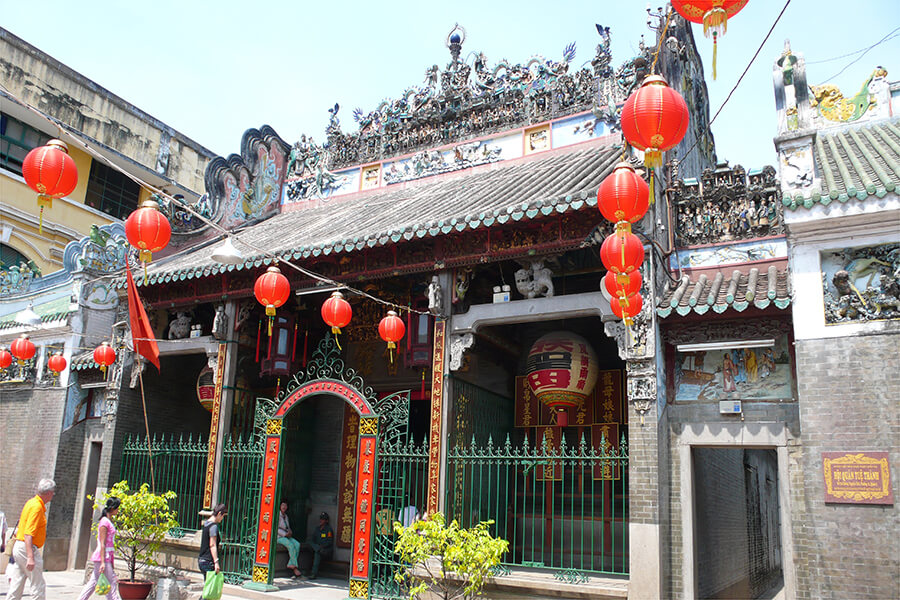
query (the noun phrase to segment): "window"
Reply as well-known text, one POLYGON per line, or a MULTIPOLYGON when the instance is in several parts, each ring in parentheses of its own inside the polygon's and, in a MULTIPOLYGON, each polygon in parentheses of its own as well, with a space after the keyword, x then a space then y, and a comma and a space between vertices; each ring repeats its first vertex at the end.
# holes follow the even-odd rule
POLYGON ((31 149, 44 145, 51 137, 20 121, 5 114, 0 114, 0 166, 21 176, 23 159, 31 149))
POLYGON ((124 219, 137 207, 140 190, 138 185, 119 172, 103 164, 97 160, 92 160, 91 169, 84 204, 117 218, 124 219))
POLYGON ((7 269, 12 266, 19 266, 23 263, 27 264, 30 260, 25 256, 13 248, 4 244, 0 244, 0 268, 7 269))

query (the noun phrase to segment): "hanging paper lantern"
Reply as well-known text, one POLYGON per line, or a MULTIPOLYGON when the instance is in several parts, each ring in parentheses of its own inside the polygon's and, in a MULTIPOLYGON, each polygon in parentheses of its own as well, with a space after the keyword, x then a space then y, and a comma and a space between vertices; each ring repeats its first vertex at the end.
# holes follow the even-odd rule
POLYGON ((196 384, 196 391, 199 402, 203 408, 209 412, 212 412, 214 406, 215 392, 215 383, 214 370, 207 365, 201 370, 198 376, 196 384))
POLYGON ((626 101, 621 114, 621 125, 623 134, 629 144, 645 153, 644 164, 649 168, 662 166, 662 152, 670 149, 679 143, 685 136, 689 122, 689 114, 687 106, 682 96, 668 85, 664 78, 657 75, 649 75, 644 80, 640 88, 633 92, 626 101))
POLYGON ((621 296, 628 297, 639 292, 642 285, 642 278, 640 272, 636 270, 626 274, 617 274, 611 271, 606 274, 603 279, 603 285, 613 299, 621 296))
POLYGON ((632 318, 641 312, 643 305, 643 300, 641 294, 636 294, 627 298, 614 298, 611 302, 611 308, 613 313, 619 318, 623 319, 626 325, 631 326, 633 322, 632 318))
POLYGON ((35 345, 30 340, 26 334, 22 334, 20 337, 13 341, 10 347, 11 353, 15 357, 21 362, 31 359, 35 355, 36 349, 35 345))
POLYGON ((130 244, 140 251, 140 259, 144 266, 146 280, 146 264, 152 260, 152 253, 159 251, 166 247, 171 237, 171 227, 167 218, 159 211, 157 202, 153 200, 144 200, 139 208, 131 213, 125 223, 126 236, 130 244))
POLYGON ((724 35, 727 31, 728 18, 732 17, 746 6, 748 0, 672 0, 673 8, 686 19, 695 23, 702 23, 705 37, 713 37, 713 59, 712 64, 713 80, 716 76, 717 40, 719 35, 724 35))
POLYGON ((602 244, 600 252, 601 260, 607 270, 617 274, 629 274, 637 270, 643 262, 645 253, 642 244, 637 236, 631 232, 612 233, 602 244))
POLYGON ((322 304, 321 313, 324 322, 332 328, 332 332, 336 336, 341 333, 341 328, 346 326, 350 321, 352 317, 352 308, 340 292, 336 291, 322 304))
POLYGON ((589 343, 583 338, 571 332, 552 332, 541 337, 532 345, 527 358, 527 379, 530 389, 540 401, 557 413, 557 425, 564 427, 568 424, 568 415, 566 410, 579 406, 591 393, 596 382, 598 374, 597 358, 589 343))
POLYGON ((265 272, 257 278, 254 287, 254 294, 259 303, 265 306, 266 314, 268 318, 268 335, 272 336, 272 330, 276 309, 284 304, 290 296, 290 283, 277 266, 270 266, 265 272))
POLYGON ((13 356, 8 350, 4 349, 0 349, 0 369, 5 369, 9 367, 12 363, 13 356))
POLYGON ((649 207, 649 186, 635 171, 633 167, 627 163, 621 162, 615 167, 613 172, 604 179, 598 190, 598 207, 604 218, 613 223, 625 222, 634 223, 640 220, 646 213, 649 207))
POLYGON ((28 185, 39 194, 37 203, 40 208, 39 229, 42 233, 42 218, 44 208, 52 209, 52 200, 69 195, 75 189, 78 179, 77 168, 75 162, 68 153, 67 145, 60 140, 52 139, 45 145, 31 150, 26 156, 22 164, 23 177, 28 185))
POLYGON ((105 373, 108 366, 112 365, 116 359, 116 354, 113 348, 109 344, 109 343, 105 341, 93 351, 94 362, 101 366, 101 371, 105 373))
POLYGON ((52 371, 57 375, 66 369, 67 363, 61 352, 57 352, 52 355, 48 361, 48 368, 52 371))
MULTIPOLYGON (((396 343, 400 341, 405 334, 406 328, 402 320, 395 311, 391 310, 387 314, 379 323, 379 335, 387 344, 389 352, 396 348, 396 343)), ((392 363, 393 356, 391 351, 390 355, 392 363)))

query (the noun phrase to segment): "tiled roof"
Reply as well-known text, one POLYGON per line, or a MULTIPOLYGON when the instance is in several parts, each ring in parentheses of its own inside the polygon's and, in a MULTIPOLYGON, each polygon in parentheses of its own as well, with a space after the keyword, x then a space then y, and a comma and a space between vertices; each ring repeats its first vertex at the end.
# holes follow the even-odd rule
MULTIPOLYGON (((289 210, 239 232, 235 238, 284 258, 295 259, 346 252, 418 238, 433 237, 517 221, 596 206, 596 193, 600 183, 621 157, 621 146, 591 146, 550 152, 542 156, 501 163, 361 193, 299 210, 289 210)), ((149 267, 149 284, 213 275, 220 272, 250 268, 271 262, 269 258, 250 256, 243 265, 221 265, 210 259, 216 245, 208 245, 149 267)), ((246 246, 238 241, 235 245, 247 256, 246 246)))
MULTIPOLYGON (((42 323, 52 323, 66 318, 72 311, 72 305, 69 296, 65 296, 34 306, 33 310, 41 319, 42 323)), ((24 326, 16 321, 16 316, 19 311, 9 314, 0 321, 0 329, 9 329, 24 326)))
POLYGON ((722 313, 730 308, 740 312, 751 306, 761 309, 773 304, 781 310, 790 305, 792 296, 787 269, 778 270, 773 264, 763 273, 757 268, 751 268, 749 273, 742 273, 735 269, 727 280, 720 271, 711 279, 704 273, 692 281, 688 275, 683 276, 680 283, 666 292, 657 310, 658 315, 664 319, 674 312, 682 316, 692 312, 703 315, 711 309, 716 313, 722 313))
POLYGON ((90 369, 99 369, 100 367, 94 360, 92 350, 88 350, 72 357, 70 368, 75 371, 90 369))
POLYGON ((863 200, 872 195, 881 198, 890 192, 894 192, 900 184, 900 120, 893 120, 827 133, 819 132, 816 136, 814 152, 817 170, 825 189, 815 189, 807 197, 799 193, 793 196, 783 196, 783 203, 792 210, 802 206, 808 209, 818 203, 827 205, 836 200, 843 203, 853 199, 863 200))

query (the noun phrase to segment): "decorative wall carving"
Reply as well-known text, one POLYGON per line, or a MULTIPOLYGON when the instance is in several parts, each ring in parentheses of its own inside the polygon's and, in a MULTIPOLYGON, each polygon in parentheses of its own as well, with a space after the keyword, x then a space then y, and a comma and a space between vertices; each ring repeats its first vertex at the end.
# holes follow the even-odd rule
POLYGON ((212 209, 221 225, 229 229, 245 223, 263 218, 276 211, 281 201, 281 189, 285 174, 286 156, 290 147, 268 125, 258 129, 248 129, 242 137, 240 155, 231 154, 227 159, 216 157, 209 164, 205 172, 205 188, 209 194, 212 209))
POLYGON ((515 279, 517 290, 526 298, 530 299, 538 297, 553 297, 554 293, 554 288, 552 280, 552 271, 544 265, 544 259, 531 260, 528 267, 520 269, 515 272, 515 279))
POLYGON ((774 338, 789 332, 791 328, 789 320, 742 320, 715 322, 703 322, 692 325, 674 327, 663 330, 663 339, 668 343, 674 345, 688 343, 700 343, 747 339, 774 338))
POLYGON ((462 367, 464 355, 466 351, 474 345, 474 334, 469 333, 463 334, 454 334, 450 336, 450 361, 449 366, 452 371, 458 370, 462 367))
POLYGON ((784 234, 784 229, 780 191, 775 178, 776 173, 773 167, 767 166, 758 173, 747 175, 740 165, 730 167, 726 164, 720 164, 715 170, 705 169, 701 177, 702 183, 689 179, 676 181, 671 197, 675 221, 676 243, 681 246, 712 243, 741 239, 765 237, 784 234))
POLYGON ((871 320, 900 319, 900 242, 868 247, 852 248, 837 252, 822 253, 822 277, 826 323, 861 322, 871 320))

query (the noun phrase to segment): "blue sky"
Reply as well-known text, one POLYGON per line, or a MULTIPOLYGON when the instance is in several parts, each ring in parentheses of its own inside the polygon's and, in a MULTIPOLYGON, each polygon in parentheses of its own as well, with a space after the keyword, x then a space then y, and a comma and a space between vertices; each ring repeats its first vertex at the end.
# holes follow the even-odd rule
MULTIPOLYGON (((468 32, 462 54, 482 50, 492 64, 502 58, 521 63, 536 54, 559 59, 567 43, 577 42, 576 66, 590 59, 599 40, 594 23, 611 27, 613 62, 617 66, 635 54, 642 34, 650 45, 654 35, 646 26, 645 3, 636 1, 568 1, 344 2, 236 2, 229 0, 213 3, 170 0, 78 3, 47 0, 40 3, 5 2, 1 26, 220 155, 237 152, 243 130, 269 123, 290 144, 304 133, 322 142, 330 106, 340 102, 343 130, 353 130, 352 109, 359 106, 367 113, 383 98, 398 96, 406 87, 422 83, 427 67, 447 64, 446 36, 457 21, 468 32)), ((793 51, 806 55, 809 84, 823 83, 861 54, 820 62, 864 49, 900 27, 900 4, 895 0, 863 0, 853 3, 824 0, 793 0, 740 87, 712 127, 719 157, 749 168, 776 163, 772 138, 775 131, 772 65, 789 37, 793 51)), ((784 5, 784 0, 753 0, 729 23, 728 34, 719 42, 718 81, 710 79, 711 44, 698 24, 693 31, 706 68, 713 114, 722 103, 784 5)), ((900 30, 833 80, 847 96, 855 94, 877 64, 887 68, 890 80, 900 80, 900 30)))

